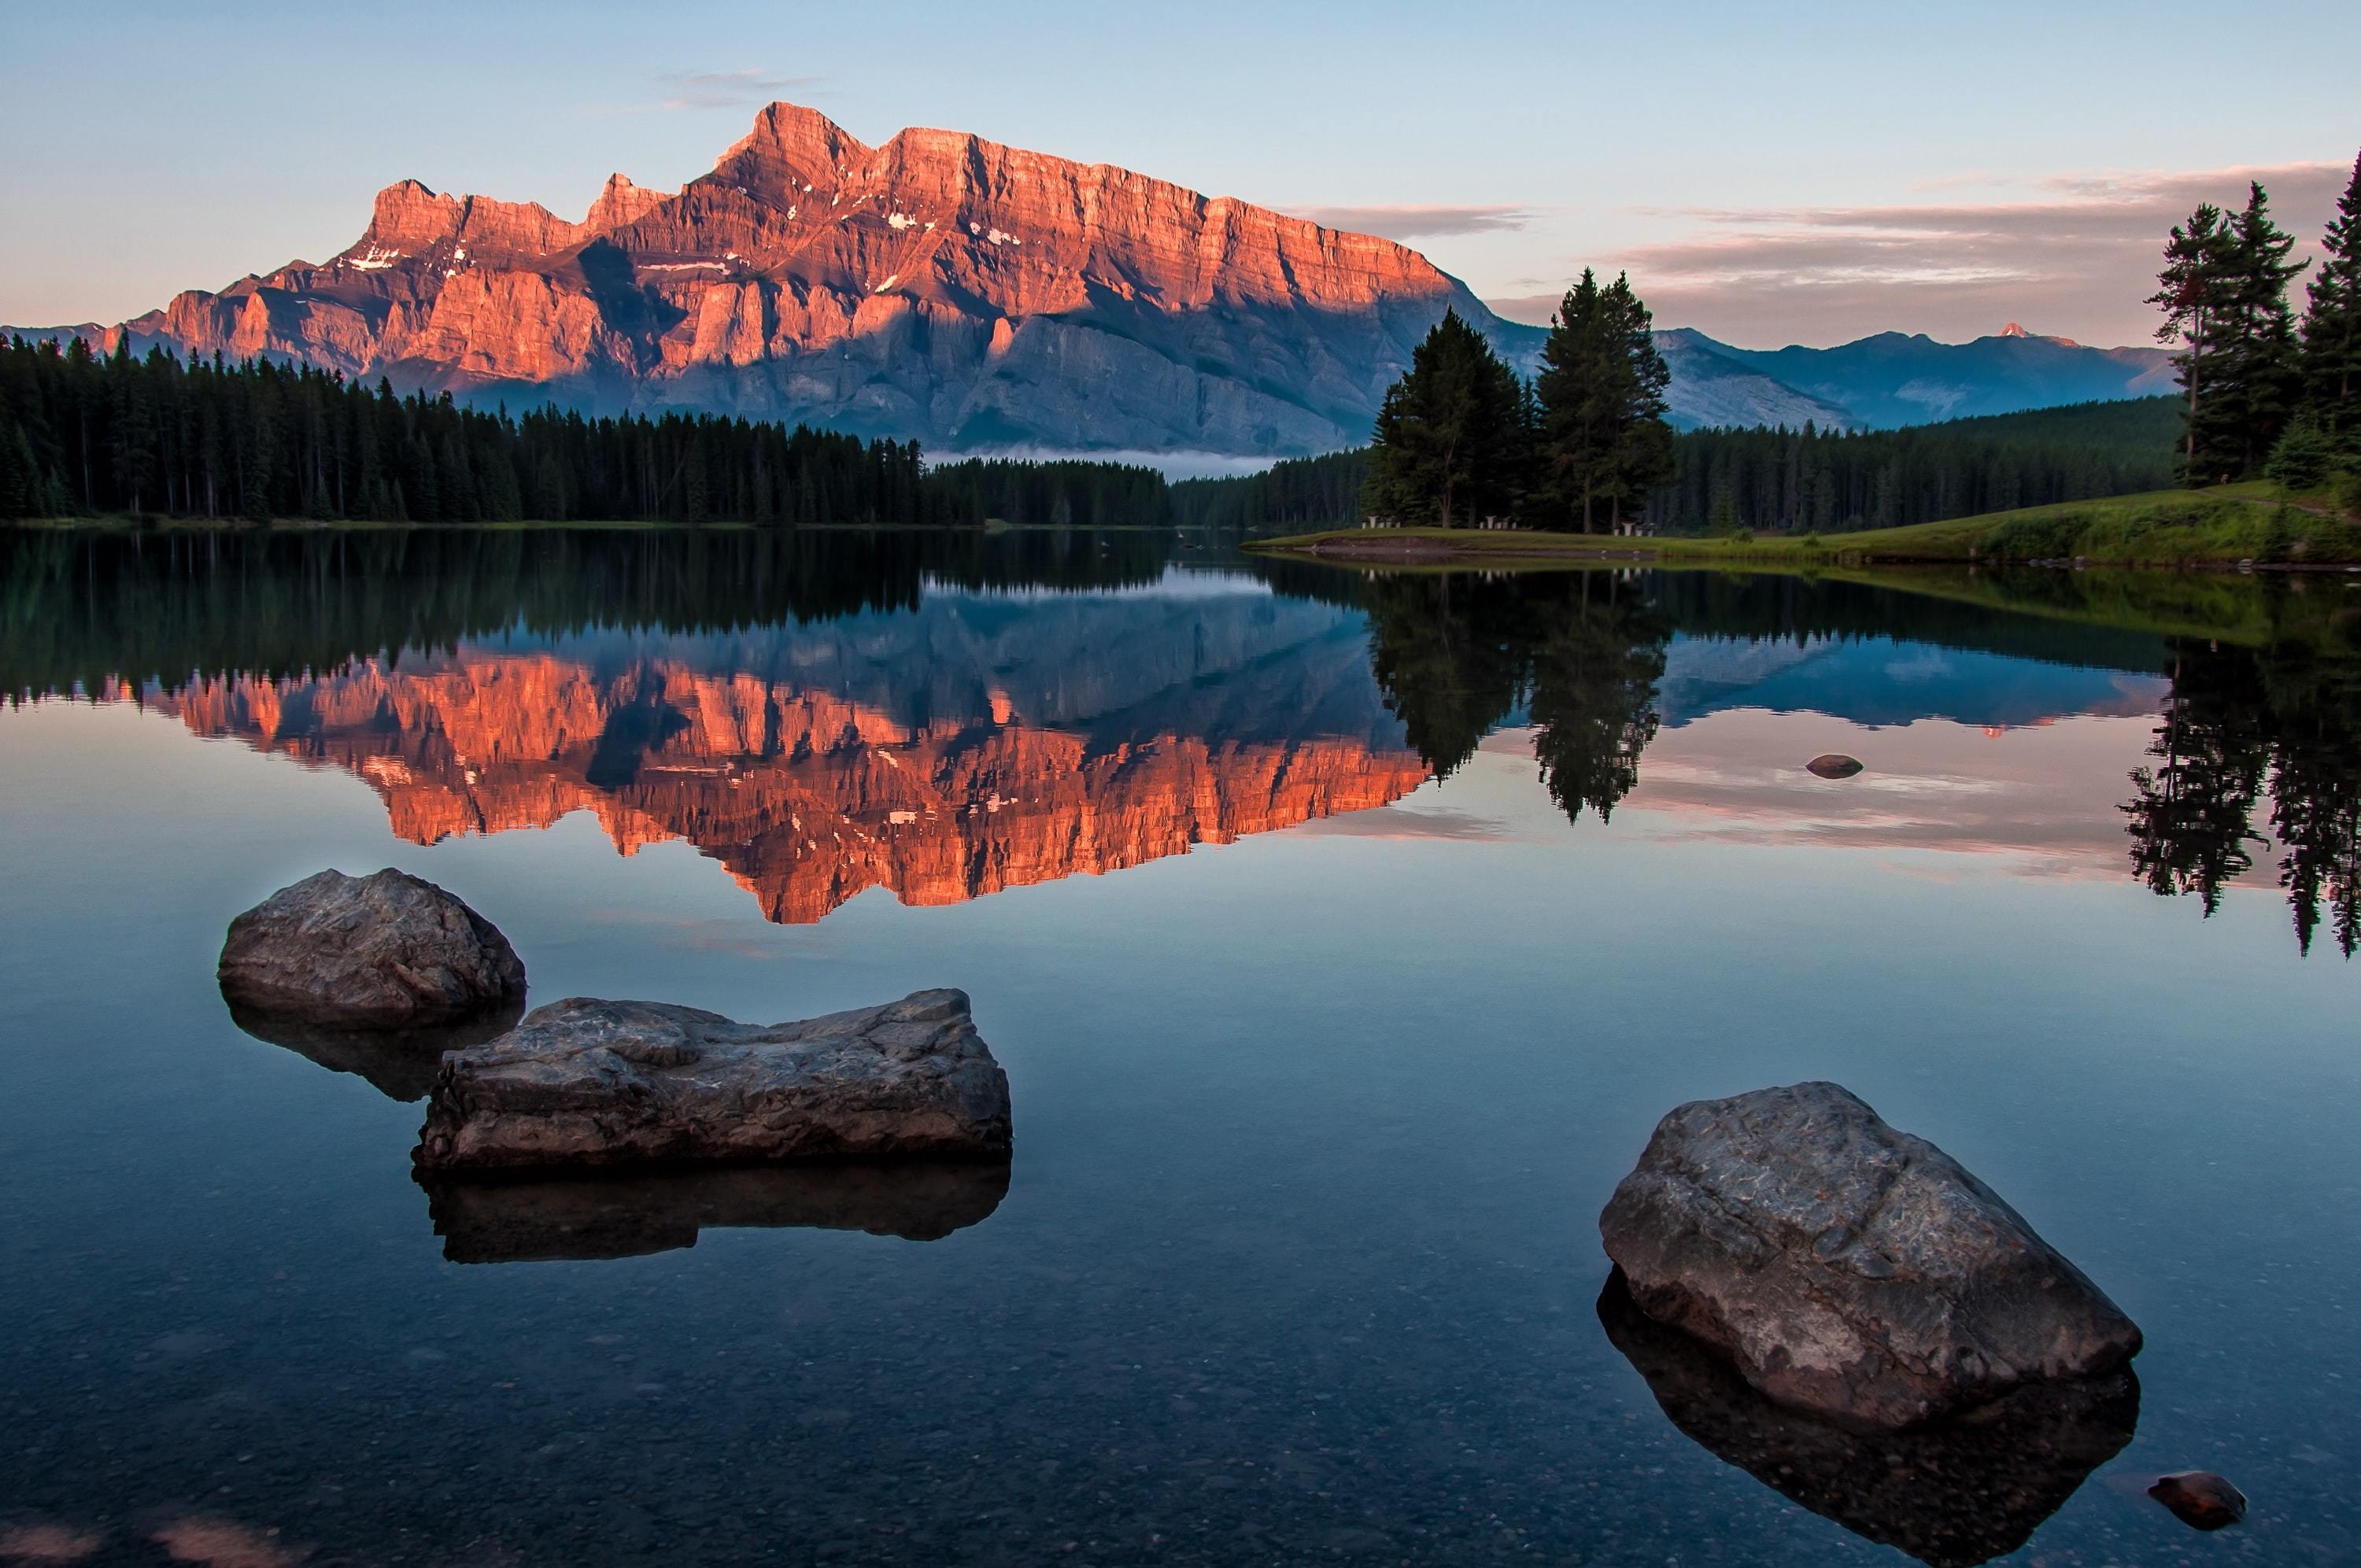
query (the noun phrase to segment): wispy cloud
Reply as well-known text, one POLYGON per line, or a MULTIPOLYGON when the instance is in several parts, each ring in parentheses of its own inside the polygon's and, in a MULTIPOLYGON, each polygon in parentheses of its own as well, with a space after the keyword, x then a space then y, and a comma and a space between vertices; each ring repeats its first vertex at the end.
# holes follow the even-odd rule
POLYGON ((1685 222, 1688 233, 1631 251, 1623 259, 1663 322, 1789 341, 1828 340, 1895 326, 1949 335, 1974 335, 2015 318, 2036 329, 2101 342, 2144 341, 2152 323, 2144 305, 2166 232, 2201 202, 2242 204, 2250 179, 2267 186, 2279 219, 2309 254, 2350 172, 2346 165, 2323 162, 2180 172, 2103 170, 2048 175, 2023 183, 2040 194, 2016 201, 1878 205, 1652 209, 1642 215, 1685 222))
POLYGON ((1390 205, 1291 207, 1286 211, 1333 229, 1374 235, 1400 241, 1413 238, 1515 231, 1525 228, 1532 216, 1530 208, 1520 205, 1394 204, 1390 205))
POLYGON ((685 111, 736 108, 760 104, 818 84, 824 79, 815 76, 781 76, 759 68, 727 71, 666 73, 657 79, 660 90, 667 94, 653 106, 661 111, 685 111))

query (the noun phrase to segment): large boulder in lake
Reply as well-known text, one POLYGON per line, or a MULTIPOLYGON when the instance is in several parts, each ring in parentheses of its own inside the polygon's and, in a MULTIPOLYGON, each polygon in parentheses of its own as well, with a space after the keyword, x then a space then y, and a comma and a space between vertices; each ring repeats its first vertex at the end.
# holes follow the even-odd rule
POLYGON ((1751 1385, 1784 1404, 1882 1429, 1912 1426, 1989 1402, 2029 1384, 2089 1377, 2122 1368, 2141 1347, 2140 1332, 2105 1295, 1993 1191, 1933 1144, 1890 1127, 1864 1102, 1834 1083, 1810 1082, 1678 1106, 1660 1122, 1637 1168, 1620 1183, 1599 1220, 1603 1240, 1642 1311, 1719 1347, 1751 1385))
POLYGON ((501 1039, 444 1057, 414 1158, 422 1171, 472 1172, 717 1161, 756 1162, 851 1157, 1007 1157, 1012 1143, 1007 1078, 973 1026, 966 993, 947 989, 919 992, 894 1003, 778 1025, 748 1025, 695 1008, 654 1003, 573 998, 537 1009, 501 1039))
POLYGON ((503 934, 463 902, 434 883, 390 868, 357 879, 329 869, 283 889, 232 921, 218 963, 218 983, 234 1010, 298 1023, 341 1028, 407 1029, 448 1025, 498 1011, 525 995, 525 970, 503 934))

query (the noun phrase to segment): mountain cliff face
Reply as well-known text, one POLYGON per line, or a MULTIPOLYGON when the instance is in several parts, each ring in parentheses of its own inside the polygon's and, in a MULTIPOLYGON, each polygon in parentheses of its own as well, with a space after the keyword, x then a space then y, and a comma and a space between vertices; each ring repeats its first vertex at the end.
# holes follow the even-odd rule
POLYGON ((820 423, 961 449, 1018 444, 1281 454, 1328 450, 1364 439, 1380 395, 1444 309, 1456 307, 1523 355, 1535 330, 1499 321, 1458 282, 1408 248, 1102 165, 1084 165, 946 131, 910 129, 873 148, 811 110, 774 103, 707 174, 675 193, 642 189, 617 174, 579 224, 531 205, 441 194, 409 181, 382 191, 360 240, 323 266, 297 262, 214 293, 191 292, 127 324, 136 345, 296 356, 408 387, 554 400, 597 410, 684 407, 820 423))
MULTIPOLYGON (((1444 309, 1458 309, 1525 373, 1536 368, 1543 329, 1498 317, 1458 281, 1408 247, 1133 173, 1010 148, 957 132, 911 128, 870 148, 812 109, 774 103, 708 172, 675 192, 642 188, 616 173, 578 223, 533 204, 438 193, 412 180, 382 190, 360 239, 323 265, 297 261, 214 292, 192 291, 120 326, 40 328, 35 334, 211 355, 280 356, 473 400, 563 404, 598 413, 680 408, 917 439, 935 451, 1115 449, 1275 456, 1330 451, 1364 442, 1383 393, 1444 309)), ((2097 350, 2021 334, 1950 346, 1890 333, 1837 349, 1742 350, 1679 330, 1657 334, 1672 368, 1675 424, 1888 425, 2146 392, 2169 376, 2150 350, 2097 350)))

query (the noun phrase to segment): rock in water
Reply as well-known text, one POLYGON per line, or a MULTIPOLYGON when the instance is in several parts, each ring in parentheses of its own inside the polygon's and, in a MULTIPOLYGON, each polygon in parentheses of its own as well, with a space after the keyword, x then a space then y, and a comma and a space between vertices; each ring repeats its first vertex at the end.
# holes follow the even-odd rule
POLYGON ((2216 1530, 2243 1520, 2248 1502, 2241 1491, 2224 1477, 2212 1472, 2191 1471, 2162 1476, 2148 1490, 2148 1495, 2161 1502, 2184 1522, 2200 1530, 2216 1530))
POLYGON ((1857 759, 1845 754, 1827 753, 1816 757, 1806 764, 1806 770, 1817 776, 1828 780, 1840 780, 1852 777, 1864 771, 1864 764, 1857 759))
POLYGON ((1012 1144, 1007 1078, 972 1025, 966 993, 950 989, 919 992, 891 1004, 772 1025, 746 1025, 698 1009, 653 1003, 572 998, 537 1009, 500 1040, 444 1058, 413 1160, 424 1171, 476 1171, 670 1162, 766 1161, 857 1156, 1006 1157, 1012 1144))
POLYGON ((2125 1365, 2141 1346, 2140 1332, 2109 1299, 1984 1185, 1931 1143, 1891 1128, 1861 1101, 1835 1083, 1810 1082, 1678 1106, 1660 1122, 1637 1168, 1620 1182, 1599 1219, 1603 1239, 1641 1310, 1721 1348, 1749 1383, 1774 1400, 1880 1429, 1907 1427, 1983 1404, 2028 1384, 2099 1376, 2125 1365))
POLYGON ((502 933, 457 898, 431 883, 390 868, 362 878, 326 870, 281 890, 232 921, 218 964, 218 983, 232 1007, 300 1023, 349 1028, 411 1028, 454 1023, 513 1003, 526 993, 525 969, 502 933))

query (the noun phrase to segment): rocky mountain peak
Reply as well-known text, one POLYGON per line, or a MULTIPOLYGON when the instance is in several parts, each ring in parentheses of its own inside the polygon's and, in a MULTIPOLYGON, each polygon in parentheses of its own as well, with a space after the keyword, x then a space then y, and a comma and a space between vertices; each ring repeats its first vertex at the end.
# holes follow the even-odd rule
POLYGON ((704 181, 736 184, 769 195, 830 192, 839 180, 867 161, 871 149, 817 110, 782 101, 770 104, 759 112, 750 133, 723 153, 704 181))
POLYGON ((593 203, 581 227, 590 233, 602 233, 640 220, 674 197, 674 192, 636 186, 626 175, 617 172, 610 174, 598 197, 593 203))
MULTIPOLYGON (((550 400, 590 412, 697 408, 920 441, 933 450, 1120 448, 1280 455, 1337 449, 1365 440, 1383 392, 1445 309, 1457 309, 1520 365, 1531 365, 1543 334, 1500 318, 1415 250, 1122 169, 1008 147, 958 130, 907 128, 873 148, 813 108, 769 104, 708 173, 668 193, 613 174, 579 224, 534 203, 446 194, 409 180, 380 192, 365 234, 323 267, 292 263, 216 292, 192 291, 125 325, 138 348, 295 358, 397 386, 511 404, 550 400)), ((1761 414, 1761 382, 1719 366, 1711 412, 1725 420, 1761 414)))

